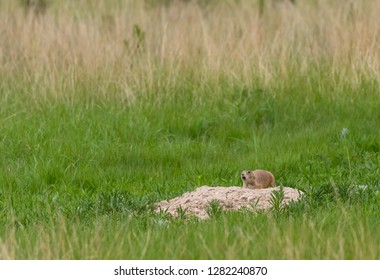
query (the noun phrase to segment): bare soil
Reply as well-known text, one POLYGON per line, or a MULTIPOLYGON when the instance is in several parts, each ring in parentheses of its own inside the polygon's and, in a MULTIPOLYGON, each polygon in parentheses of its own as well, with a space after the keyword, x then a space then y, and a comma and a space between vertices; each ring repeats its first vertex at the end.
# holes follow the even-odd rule
MULTIPOLYGON (((238 187, 216 187, 202 186, 191 192, 186 193, 181 196, 172 199, 168 201, 165 200, 155 204, 155 209, 158 213, 161 209, 178 218, 178 208, 186 209, 185 215, 194 215, 202 219, 208 219, 207 209, 210 207, 210 201, 217 200, 224 210, 237 210, 243 207, 259 210, 268 210, 271 206, 270 202, 272 190, 280 190, 280 187, 269 188, 265 189, 250 189, 238 187)), ((303 193, 295 188, 283 187, 284 195, 283 205, 293 201, 297 201, 302 197, 303 193)))

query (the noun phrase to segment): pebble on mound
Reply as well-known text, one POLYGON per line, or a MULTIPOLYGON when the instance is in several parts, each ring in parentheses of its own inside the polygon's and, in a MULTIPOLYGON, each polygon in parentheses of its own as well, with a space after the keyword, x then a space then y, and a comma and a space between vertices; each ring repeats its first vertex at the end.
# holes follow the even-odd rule
MULTIPOLYGON (((224 210, 237 210, 243 207, 254 207, 255 209, 266 210, 271 207, 270 201, 272 191, 281 189, 277 187, 262 189, 250 189, 238 187, 215 187, 203 186, 196 189, 195 191, 186 193, 179 197, 174 198, 168 201, 165 200, 155 204, 156 213, 162 210, 167 212, 176 217, 178 214, 178 208, 186 209, 186 215, 194 215, 201 219, 208 219, 207 209, 210 207, 210 201, 217 200, 224 210)), ((296 201, 300 199, 303 194, 300 190, 287 187, 283 187, 284 195, 283 204, 287 204, 291 201, 296 201)))

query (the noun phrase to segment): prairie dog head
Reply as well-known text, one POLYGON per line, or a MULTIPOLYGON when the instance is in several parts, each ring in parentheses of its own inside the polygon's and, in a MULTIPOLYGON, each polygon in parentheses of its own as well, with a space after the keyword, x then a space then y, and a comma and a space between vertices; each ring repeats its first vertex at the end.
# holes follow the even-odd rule
POLYGON ((241 174, 241 178, 243 182, 243 188, 254 188, 255 184, 255 177, 252 171, 247 170, 243 170, 241 174))

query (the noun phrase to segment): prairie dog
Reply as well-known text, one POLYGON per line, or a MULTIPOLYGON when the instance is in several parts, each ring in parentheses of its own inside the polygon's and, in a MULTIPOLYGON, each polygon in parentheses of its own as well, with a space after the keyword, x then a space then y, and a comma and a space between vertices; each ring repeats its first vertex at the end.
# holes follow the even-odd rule
POLYGON ((273 174, 270 172, 265 170, 261 170, 257 169, 259 170, 250 171, 246 170, 242 171, 241 176, 241 178, 243 182, 243 188, 257 189, 261 189, 275 186, 275 180, 273 174))

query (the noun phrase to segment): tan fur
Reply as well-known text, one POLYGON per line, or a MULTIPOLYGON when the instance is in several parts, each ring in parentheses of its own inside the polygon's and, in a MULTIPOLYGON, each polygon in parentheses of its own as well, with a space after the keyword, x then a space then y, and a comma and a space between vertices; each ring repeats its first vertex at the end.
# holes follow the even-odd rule
POLYGON ((241 178, 243 182, 243 188, 258 189, 273 187, 275 186, 275 180, 273 175, 271 172, 264 170, 256 170, 252 171, 244 170, 241 174, 241 178))

